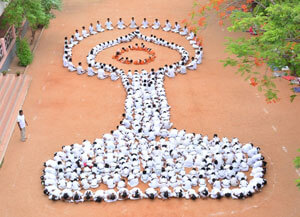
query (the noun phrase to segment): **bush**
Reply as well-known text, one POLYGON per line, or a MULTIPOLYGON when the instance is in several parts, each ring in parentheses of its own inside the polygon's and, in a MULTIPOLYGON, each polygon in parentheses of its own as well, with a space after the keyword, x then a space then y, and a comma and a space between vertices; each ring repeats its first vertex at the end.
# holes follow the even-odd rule
POLYGON ((17 49, 16 53, 19 60, 19 65, 23 66, 27 66, 28 65, 32 62, 33 58, 33 55, 30 49, 30 47, 26 39, 19 39, 18 37, 17 41, 17 45, 16 43, 17 49))

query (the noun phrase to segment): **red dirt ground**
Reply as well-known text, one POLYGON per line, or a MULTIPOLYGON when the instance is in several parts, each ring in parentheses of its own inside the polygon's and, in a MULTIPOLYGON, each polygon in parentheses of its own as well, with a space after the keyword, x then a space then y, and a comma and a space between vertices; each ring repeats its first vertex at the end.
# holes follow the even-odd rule
MULTIPOLYGON (((293 182, 298 176, 292 161, 297 154, 296 150, 299 146, 300 100, 296 99, 294 103, 289 103, 290 88, 284 80, 278 80, 281 100, 279 104, 267 105, 263 95, 234 73, 234 68, 224 68, 218 60, 225 57, 224 48, 225 36, 233 36, 218 25, 216 19, 210 20, 210 24, 204 32, 204 59, 197 71, 189 71, 187 75, 166 80, 166 88, 172 116, 172 121, 177 129, 185 129, 189 132, 198 132, 211 136, 215 133, 229 138, 237 137, 243 142, 251 141, 260 147, 269 164, 267 174, 268 184, 261 192, 246 200, 199 200, 195 201, 173 199, 164 201, 160 200, 151 201, 147 200, 97 204, 93 203, 72 204, 50 201, 43 194, 39 179, 43 166, 43 162, 51 158, 54 152, 60 150, 62 145, 80 142, 84 139, 92 140, 116 127, 121 118, 125 96, 120 80, 113 82, 109 80, 102 81, 71 73, 62 67, 62 57, 64 36, 70 36, 74 30, 99 19, 102 23, 110 16, 115 24, 119 17, 128 22, 133 15, 139 24, 145 16, 152 24, 154 18, 159 18, 162 24, 167 18, 173 23, 187 17, 192 8, 192 0, 175 0, 171 1, 161 0, 144 1, 106 0, 65 0, 62 12, 57 13, 57 18, 51 22, 50 27, 44 31, 35 54, 35 59, 27 72, 34 77, 23 108, 29 124, 27 129, 28 141, 22 144, 19 140, 19 132, 16 128, 9 145, 3 165, 0 171, 0 217, 24 217, 83 216, 87 217, 102 216, 128 216, 132 217, 149 216, 227 216, 286 217, 299 216, 300 193, 293 182)), ((85 57, 90 48, 102 40, 110 39, 126 32, 118 30, 97 35, 86 40, 74 49, 74 62, 81 60, 85 63, 85 57)), ((178 53, 153 45, 147 45, 155 50, 158 59, 146 66, 131 67, 138 69, 157 67, 178 58, 178 53)), ((156 34, 184 45, 191 52, 191 48, 183 38, 171 33, 155 31, 156 34)), ((102 61, 122 64, 110 59, 116 49, 110 49, 98 56, 102 61)), ((146 34, 152 31, 147 29, 146 34)))

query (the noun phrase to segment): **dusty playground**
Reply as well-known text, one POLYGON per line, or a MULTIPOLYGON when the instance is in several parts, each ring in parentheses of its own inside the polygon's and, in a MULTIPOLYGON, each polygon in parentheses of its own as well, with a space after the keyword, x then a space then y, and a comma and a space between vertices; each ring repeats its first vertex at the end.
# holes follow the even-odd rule
MULTIPOLYGON (((125 97, 125 93, 120 80, 113 82, 108 79, 102 81, 68 72, 62 65, 62 58, 64 37, 73 34, 74 30, 97 20, 103 23, 109 16, 115 24, 119 16, 128 23, 133 15, 139 24, 145 16, 152 23, 156 17, 163 23, 168 18, 172 23, 183 20, 191 10, 193 1, 168 0, 139 1, 77 0, 65 0, 63 10, 57 13, 57 18, 51 21, 50 27, 44 31, 35 53, 35 60, 26 72, 34 77, 23 107, 29 125, 27 129, 28 139, 26 143, 19 142, 19 131, 16 127, 7 150, 3 166, 0 170, 0 217, 17 217, 84 216, 88 217, 101 216, 126 216, 130 217, 151 216, 227 216, 286 217, 299 216, 300 193, 293 181, 299 176, 292 163, 299 147, 300 99, 296 98, 294 103, 289 103, 290 88, 284 80, 277 81, 280 92, 281 102, 274 104, 266 104, 264 96, 240 77, 234 74, 234 68, 224 68, 218 60, 225 57, 224 47, 225 37, 234 35, 218 25, 216 20, 212 19, 203 34, 204 42, 204 57, 203 62, 196 71, 188 71, 187 75, 177 76, 173 79, 166 79, 166 88, 168 100, 171 107, 171 120, 176 128, 211 136, 216 133, 221 137, 238 137, 242 143, 251 142, 260 147, 268 163, 266 177, 269 183, 261 192, 245 200, 220 199, 195 200, 197 201, 173 199, 163 201, 159 200, 122 201, 114 203, 93 203, 71 204, 60 202, 53 202, 43 195, 40 179, 44 161, 50 159, 56 151, 60 150, 62 145, 80 142, 84 139, 93 140, 116 127, 121 119, 125 97)), ((83 61, 88 52, 95 44, 118 36, 128 32, 128 30, 105 32, 86 40, 74 49, 74 62, 83 61)), ((177 59, 179 54, 154 45, 148 45, 155 50, 157 57, 156 61, 144 67, 138 65, 137 69, 157 67, 177 59)), ((190 49, 188 42, 172 33, 154 32, 169 40, 173 40, 190 49)), ((113 48, 102 53, 99 57, 106 62, 114 62, 111 58, 116 49, 113 48)), ((145 30, 148 35, 152 30, 145 30)))

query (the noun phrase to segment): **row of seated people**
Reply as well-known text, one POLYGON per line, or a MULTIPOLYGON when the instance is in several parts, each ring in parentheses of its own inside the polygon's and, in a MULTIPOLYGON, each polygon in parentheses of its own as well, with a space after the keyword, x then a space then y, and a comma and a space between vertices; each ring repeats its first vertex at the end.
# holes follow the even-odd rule
POLYGON ((142 42, 140 46, 139 45, 137 42, 134 46, 129 45, 128 48, 124 47, 123 46, 121 50, 118 50, 112 58, 117 60, 118 61, 123 63, 128 64, 142 65, 147 64, 154 61, 156 57, 155 53, 151 48, 147 48, 142 42), (127 57, 125 58, 120 56, 124 53, 130 51, 130 50, 137 51, 144 51, 149 54, 148 58, 140 59, 133 61, 135 60, 130 59, 127 57))

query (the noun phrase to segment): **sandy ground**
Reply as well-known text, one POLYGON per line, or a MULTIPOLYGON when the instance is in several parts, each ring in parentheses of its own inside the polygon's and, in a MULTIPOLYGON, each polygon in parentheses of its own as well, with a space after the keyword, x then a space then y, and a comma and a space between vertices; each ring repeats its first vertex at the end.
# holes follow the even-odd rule
MULTIPOLYGON (((164 201, 160 200, 151 201, 147 200, 97 204, 93 203, 71 204, 50 201, 43 194, 39 179, 44 161, 52 157, 54 152, 60 150, 62 145, 80 142, 84 139, 92 140, 115 128, 121 119, 125 97, 120 80, 115 82, 108 80, 102 81, 68 72, 62 66, 63 38, 72 34, 74 30, 99 19, 102 23, 110 16, 114 24, 121 16, 127 23, 133 15, 139 24, 145 16, 151 22, 158 17, 163 23, 167 18, 173 23, 187 17, 192 7, 192 0, 175 0, 171 1, 161 0, 146 1, 134 0, 129 1, 121 0, 110 1, 106 0, 65 0, 62 12, 57 13, 57 18, 51 22, 50 27, 44 31, 35 54, 35 59, 27 72, 34 77, 23 108, 29 124, 27 131, 29 140, 25 143, 19 142, 19 132, 16 128, 8 148, 3 165, 0 171, 0 217, 84 216, 88 217, 101 216, 217 216, 263 216, 286 217, 299 216, 300 193, 295 186, 294 181, 298 176, 292 162, 299 144, 300 99, 296 99, 294 103, 289 103, 290 88, 284 80, 278 81, 281 99, 280 103, 272 105, 266 104, 263 95, 234 73, 232 68, 224 68, 218 60, 225 57, 224 48, 224 37, 231 35, 213 20, 203 34, 205 39, 204 47, 205 51, 203 63, 196 71, 191 71, 186 75, 166 80, 166 91, 171 108, 172 121, 177 129, 185 129, 189 132, 197 132, 211 136, 215 133, 229 138, 237 137, 243 142, 252 142, 261 147, 268 163, 268 170, 267 174, 268 184, 261 192, 246 200, 223 199, 219 201, 210 199, 193 201, 172 199, 164 201)), ((74 61, 84 60, 88 51, 99 42, 124 34, 127 30, 104 33, 88 39, 74 49, 74 61)), ((147 45, 155 50, 157 57, 156 61, 142 68, 148 69, 162 65, 179 57, 177 53, 151 44, 147 45)), ((173 34, 156 31, 155 33, 166 39, 175 41, 191 49, 184 39, 173 34)), ((98 57, 103 61, 122 64, 110 59, 116 49, 112 48, 98 57)), ((144 33, 151 34, 150 29, 144 33)))

